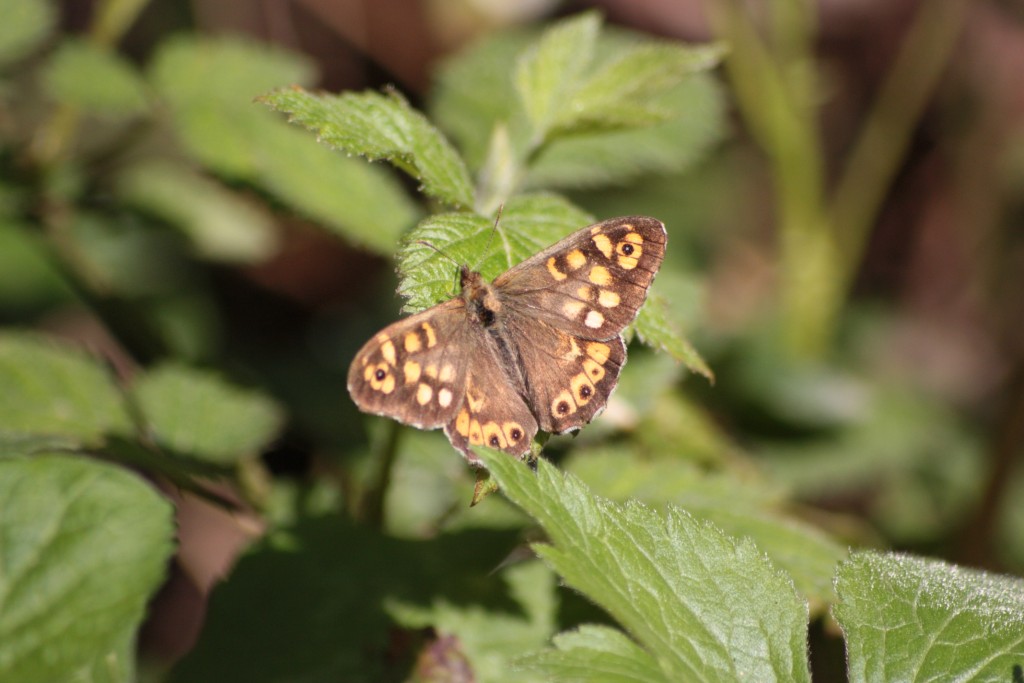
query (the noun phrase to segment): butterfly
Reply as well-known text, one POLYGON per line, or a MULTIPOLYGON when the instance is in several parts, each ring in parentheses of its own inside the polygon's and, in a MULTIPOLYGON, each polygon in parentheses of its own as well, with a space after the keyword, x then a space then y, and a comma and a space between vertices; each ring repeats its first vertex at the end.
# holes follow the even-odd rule
POLYGON ((386 416, 421 429, 443 428, 452 445, 474 464, 480 462, 469 447, 484 445, 521 457, 527 453, 538 430, 559 434, 588 424, 606 405, 627 356, 622 330, 634 320, 662 263, 668 237, 663 223, 651 217, 630 216, 611 219, 583 228, 503 273, 490 282, 464 264, 459 271, 461 294, 382 329, 358 351, 349 369, 347 388, 355 404, 364 412, 386 416))

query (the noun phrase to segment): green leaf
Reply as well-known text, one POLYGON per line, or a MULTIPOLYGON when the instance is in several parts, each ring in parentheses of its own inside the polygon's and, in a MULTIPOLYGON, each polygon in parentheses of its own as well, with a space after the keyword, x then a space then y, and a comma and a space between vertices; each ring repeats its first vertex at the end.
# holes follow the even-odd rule
POLYGON ((35 226, 27 225, 0 218, 0 310, 7 319, 31 319, 39 311, 72 299, 72 290, 64 279, 48 248, 45 240, 35 226))
POLYGON ((256 95, 289 82, 311 82, 312 68, 296 56, 234 40, 173 39, 162 44, 153 61, 151 81, 170 108, 171 120, 188 153, 196 160, 223 175, 258 185, 291 207, 350 240, 384 255, 393 254, 399 235, 413 223, 418 211, 396 179, 385 171, 333 152, 252 101, 256 95))
POLYGON ((280 120, 275 120, 261 130, 263 136, 259 144, 260 172, 253 180, 301 213, 316 220, 337 234, 382 256, 391 257, 397 248, 400 236, 415 223, 420 211, 393 174, 387 169, 343 156, 319 144, 312 137, 280 120))
POLYGON ((791 580, 774 566, 751 542, 734 538, 674 507, 664 516, 633 501, 622 506, 593 496, 575 476, 561 473, 541 458, 536 471, 500 452, 480 450, 479 454, 508 497, 537 520, 546 532, 552 545, 534 544, 535 551, 563 577, 564 582, 606 610, 659 665, 666 680, 760 680, 809 681, 806 650, 808 608, 795 591, 791 580))
POLYGON ((189 237, 199 253, 207 258, 232 263, 250 263, 264 261, 277 250, 276 228, 268 215, 226 188, 184 166, 165 161, 145 161, 125 168, 117 177, 117 190, 125 200, 157 215, 182 229, 189 237), (189 197, 187 202, 182 202, 182 197, 189 197))
POLYGON ((555 649, 542 651, 520 659, 519 664, 544 676, 544 679, 568 683, 671 683, 650 654, 621 632, 609 627, 594 625, 584 625, 575 630, 557 635, 554 639, 555 649))
POLYGON ((1011 681, 1015 667, 1024 662, 1024 580, 957 567, 942 562, 892 553, 858 552, 840 566, 836 578, 837 601, 832 610, 846 637, 850 681, 970 680, 1011 681))
POLYGON ((655 295, 650 295, 634 323, 634 329, 639 339, 646 344, 670 354, 674 358, 684 364, 692 371, 701 374, 713 383, 714 375, 710 368, 689 341, 676 329, 676 325, 669 317, 667 306, 663 299, 655 295))
POLYGON ((209 373, 179 365, 167 364, 146 373, 139 378, 133 390, 142 413, 157 443, 175 452, 219 464, 232 464, 241 458, 254 456, 275 437, 283 422, 282 410, 264 395, 234 386, 209 373))
POLYGON ((887 536, 915 543, 934 542, 963 520, 983 493, 987 468, 978 434, 945 403, 941 403, 932 395, 878 382, 871 391, 860 379, 819 372, 818 384, 798 388, 810 378, 798 368, 790 368, 788 382, 773 382, 760 390, 775 388, 775 400, 794 409, 798 402, 794 394, 804 394, 799 403, 818 402, 817 414, 830 415, 834 425, 827 435, 786 442, 778 438, 758 445, 758 458, 777 480, 786 484, 797 495, 811 500, 830 495, 859 495, 868 488, 874 493, 867 501, 874 523, 884 529, 887 536), (846 424, 834 426, 838 416, 845 413, 846 424))
POLYGON ((120 393, 111 376, 101 364, 91 357, 74 348, 34 334, 7 332, 0 334, 0 413, 0 433, 19 435, 40 435, 68 439, 81 444, 97 445, 108 435, 127 435, 132 433, 132 425, 120 393))
POLYGON ((127 653, 122 645, 143 619, 146 604, 162 580, 172 548, 173 531, 171 508, 150 486, 123 469, 85 459, 59 456, 41 456, 24 460, 0 460, 0 553, 4 570, 0 575, 0 680, 24 683, 66 680, 81 669, 94 666, 99 660, 127 653))
POLYGON ((713 67, 720 61, 722 50, 717 46, 691 48, 669 43, 645 43, 627 49, 609 59, 591 75, 562 107, 556 119, 556 127, 570 130, 590 125, 606 128, 643 126, 672 118, 676 115, 674 108, 661 105, 657 99, 660 95, 681 83, 687 76, 713 67))
POLYGON ((270 46, 236 38, 205 39, 182 35, 163 42, 153 59, 150 70, 150 77, 155 87, 176 106, 205 106, 212 110, 224 108, 233 113, 254 112, 262 111, 252 102, 258 95, 275 87, 293 83, 311 83, 315 78, 315 69, 312 63, 300 55, 270 46))
POLYGON ((431 215, 410 232, 398 256, 398 268, 401 275, 398 292, 408 300, 403 309, 412 314, 456 295, 458 291, 458 264, 465 264, 491 279, 576 230, 592 222, 588 215, 565 200, 554 195, 535 194, 514 197, 505 207, 497 223, 477 214, 453 213, 431 215))
POLYGON ((0 15, 4 18, 0 25, 0 65, 5 65, 26 56, 46 37, 51 33, 57 22, 57 15, 51 3, 38 0, 0 0, 0 15))
POLYGON ((569 136, 556 137, 542 148, 527 170, 524 186, 528 188, 573 188, 582 189, 624 184, 635 181, 647 174, 678 172, 691 168, 722 138, 725 128, 725 99, 718 84, 707 74, 694 74, 653 100, 651 106, 662 112, 662 122, 640 127, 580 130, 569 136))
POLYGON ((536 31, 510 30, 491 34, 440 63, 435 77, 436 83, 430 94, 429 115, 454 139, 472 169, 479 169, 484 162, 495 127, 501 125, 507 126, 513 139, 527 136, 529 125, 514 86, 513 75, 516 59, 537 35, 536 31))
POLYGON ((287 113, 290 119, 317 133, 320 140, 334 148, 374 160, 384 158, 422 182, 422 190, 428 195, 456 208, 473 206, 473 190, 470 178, 462 160, 444 137, 423 115, 416 111, 394 90, 386 95, 374 92, 344 93, 340 95, 314 94, 297 88, 272 92, 261 97, 262 101, 277 110, 287 113))
POLYGON ((751 538, 777 566, 787 572, 802 595, 821 606, 832 600, 832 579, 837 563, 847 556, 845 547, 814 526, 785 513, 786 502, 779 487, 758 479, 740 479, 736 472, 711 473, 689 461, 667 456, 651 458, 650 453, 623 453, 621 449, 588 449, 575 452, 567 465, 567 470, 579 477, 598 494, 617 500, 639 499, 647 504, 659 506, 676 505, 698 518, 712 522, 732 536, 751 538))
POLYGON ((575 17, 558 22, 544 32, 539 41, 519 58, 516 70, 515 85, 522 105, 533 128, 533 139, 539 143, 546 138, 550 130, 559 120, 565 110, 565 104, 580 87, 584 71, 589 65, 593 57, 601 22, 600 16, 595 12, 586 12, 575 17))
POLYGON ((45 74, 45 82, 52 96, 60 102, 94 113, 128 115, 137 114, 146 108, 146 97, 143 80, 131 63, 115 53, 102 49, 94 44, 79 40, 64 42, 53 56, 45 74))
POLYGON ((246 178, 255 177, 266 162, 262 159, 259 133, 266 130, 273 117, 252 102, 260 92, 289 83, 312 81, 313 66, 296 56, 234 39, 207 40, 179 37, 166 41, 160 45, 152 61, 149 76, 155 89, 169 106, 172 122, 188 153, 220 173, 246 178))

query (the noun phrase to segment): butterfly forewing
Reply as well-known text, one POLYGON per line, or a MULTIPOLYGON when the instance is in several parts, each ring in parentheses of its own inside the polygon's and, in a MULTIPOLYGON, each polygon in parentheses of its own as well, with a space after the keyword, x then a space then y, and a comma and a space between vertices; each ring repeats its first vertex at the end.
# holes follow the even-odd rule
POLYGON ((458 297, 386 327, 362 347, 351 364, 348 376, 348 391, 361 411, 390 417, 403 423, 426 429, 432 429, 448 424, 464 399, 467 368, 464 347, 468 345, 465 339, 471 333, 465 313, 465 302, 458 297))
POLYGON ((506 305, 524 316, 546 321, 552 326, 583 338, 606 340, 620 333, 634 318, 644 302, 649 287, 663 260, 667 236, 663 223, 652 218, 633 216, 608 220, 578 231, 555 245, 514 267, 496 279, 494 283, 506 305))

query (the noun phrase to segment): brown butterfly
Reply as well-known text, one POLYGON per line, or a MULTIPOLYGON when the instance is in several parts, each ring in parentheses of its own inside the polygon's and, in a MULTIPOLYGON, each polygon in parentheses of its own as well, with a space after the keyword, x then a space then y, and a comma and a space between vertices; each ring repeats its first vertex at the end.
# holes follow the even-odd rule
POLYGON ((386 416, 425 430, 443 427, 451 443, 473 463, 479 462, 469 446, 486 445, 520 457, 528 452, 538 429, 559 434, 585 425, 604 408, 627 356, 621 332, 637 315, 663 259, 668 236, 663 223, 651 217, 631 216, 610 219, 581 229, 488 282, 465 265, 460 269, 461 295, 386 327, 360 349, 350 367, 347 384, 350 395, 361 411, 386 416))

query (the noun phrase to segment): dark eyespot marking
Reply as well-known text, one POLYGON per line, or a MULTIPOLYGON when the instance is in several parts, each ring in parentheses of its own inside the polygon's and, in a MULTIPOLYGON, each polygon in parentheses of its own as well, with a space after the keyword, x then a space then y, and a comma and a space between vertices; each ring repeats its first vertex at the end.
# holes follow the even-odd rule
POLYGON ((584 385, 580 387, 579 394, 582 398, 586 399, 590 397, 592 393, 592 388, 588 385, 584 385))
POLYGON ((560 401, 557 406, 557 410, 559 414, 564 414, 568 413, 569 409, 569 404, 565 401, 560 401))
POLYGON ((630 244, 623 245, 621 250, 624 255, 628 256, 634 254, 634 247, 630 244))
POLYGON ((512 441, 517 441, 522 438, 523 434, 518 428, 512 428, 510 436, 512 441))
POLYGON ((489 445, 492 447, 497 448, 500 446, 500 442, 497 436, 492 435, 489 441, 489 445))
POLYGON ((388 374, 382 369, 377 369, 375 373, 375 378, 379 381, 383 381, 388 374))

